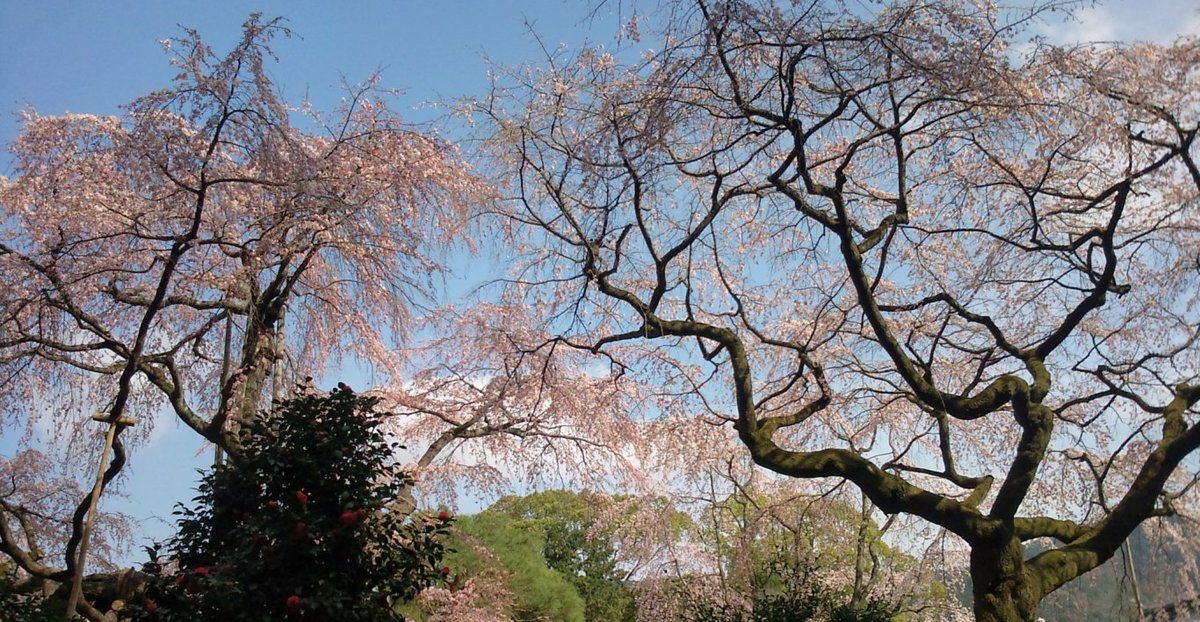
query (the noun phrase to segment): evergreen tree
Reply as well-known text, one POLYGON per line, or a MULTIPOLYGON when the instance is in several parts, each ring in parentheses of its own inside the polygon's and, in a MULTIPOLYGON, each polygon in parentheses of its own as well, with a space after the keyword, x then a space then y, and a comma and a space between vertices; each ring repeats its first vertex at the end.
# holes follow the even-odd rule
POLYGON ((544 563, 566 578, 585 602, 585 621, 590 622, 616 622, 633 619, 636 613, 631 589, 625 583, 625 574, 618 567, 617 553, 609 533, 596 533, 600 503, 593 493, 560 490, 549 490, 522 496, 504 496, 485 511, 482 515, 502 515, 540 532, 544 563))

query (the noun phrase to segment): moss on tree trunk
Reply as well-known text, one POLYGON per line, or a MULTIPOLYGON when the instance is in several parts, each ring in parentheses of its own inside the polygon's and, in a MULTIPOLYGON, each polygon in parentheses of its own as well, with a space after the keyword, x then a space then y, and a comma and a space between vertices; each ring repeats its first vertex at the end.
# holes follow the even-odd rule
POLYGON ((974 611, 977 622, 1033 622, 1036 618, 1036 610, 1040 595, 1037 584, 1026 567, 1023 555, 1023 547, 1017 538, 1009 536, 999 540, 980 543, 973 546, 970 558, 970 572, 973 583, 974 611))

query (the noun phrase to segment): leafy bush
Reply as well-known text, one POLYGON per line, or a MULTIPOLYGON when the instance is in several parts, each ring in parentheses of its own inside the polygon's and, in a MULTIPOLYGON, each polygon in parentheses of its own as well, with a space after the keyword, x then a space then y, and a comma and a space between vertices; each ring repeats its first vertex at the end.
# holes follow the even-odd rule
POLYGON ((332 391, 328 396, 307 395, 279 404, 274 412, 243 432, 245 451, 237 462, 204 475, 192 508, 180 507, 178 533, 166 543, 166 559, 154 548, 146 570, 157 577, 140 606, 130 606, 135 618, 160 621, 256 622, 270 620, 373 622, 399 619, 393 606, 442 579, 440 565, 449 516, 407 515, 388 507, 412 480, 395 465, 396 445, 378 427, 383 418, 373 410, 376 402, 345 389, 332 391))
POLYGON ((701 597, 684 598, 684 622, 890 622, 896 615, 896 608, 886 601, 870 598, 858 603, 849 602, 849 596, 842 591, 829 588, 819 576, 815 567, 779 557, 766 565, 767 582, 746 596, 746 601, 739 603, 727 603, 701 597))
POLYGON ((0 619, 13 622, 45 622, 56 618, 47 610, 46 601, 41 592, 23 593, 15 588, 18 582, 15 566, 0 563, 0 614, 7 617, 0 617, 0 619))

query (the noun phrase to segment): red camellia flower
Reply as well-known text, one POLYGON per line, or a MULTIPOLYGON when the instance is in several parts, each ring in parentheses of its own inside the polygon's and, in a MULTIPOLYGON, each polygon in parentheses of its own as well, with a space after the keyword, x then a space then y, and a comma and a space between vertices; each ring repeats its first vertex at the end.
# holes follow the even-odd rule
POLYGON ((301 490, 297 490, 295 493, 295 497, 298 503, 302 505, 306 505, 308 500, 307 494, 301 490))
POLYGON ((360 508, 355 513, 358 521, 363 521, 367 518, 368 514, 366 509, 360 508))
POLYGON ((270 500, 267 504, 268 508, 274 509, 279 507, 279 502, 276 500, 270 500))
POLYGON ((157 611, 157 607, 156 603, 152 600, 146 600, 143 606, 145 612, 150 615, 154 615, 157 611))
POLYGON ((448 576, 450 573, 450 568, 447 566, 445 566, 441 568, 440 573, 444 576, 448 576))
POLYGON ((339 522, 343 525, 349 526, 354 524, 358 520, 357 513, 351 510, 346 510, 340 514, 339 518, 339 522))
POLYGON ((288 611, 293 613, 299 610, 301 606, 301 598, 297 595, 293 594, 286 599, 285 605, 288 611))
POLYGON ((438 513, 437 518, 441 521, 448 521, 452 516, 446 511, 442 511, 438 513))
POLYGON ((200 566, 202 567, 196 567, 193 572, 198 576, 207 576, 209 573, 209 569, 206 567, 200 566))

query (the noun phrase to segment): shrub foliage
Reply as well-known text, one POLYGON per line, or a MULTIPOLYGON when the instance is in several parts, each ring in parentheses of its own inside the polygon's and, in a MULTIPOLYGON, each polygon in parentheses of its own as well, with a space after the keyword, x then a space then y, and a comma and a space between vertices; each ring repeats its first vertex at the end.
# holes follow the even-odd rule
POLYGON ((180 507, 178 533, 165 544, 165 557, 153 548, 147 570, 156 577, 134 617, 168 621, 262 621, 271 620, 373 622, 399 619, 394 605, 442 579, 440 565, 449 518, 397 511, 394 504, 411 480, 395 463, 397 445, 379 427, 384 415, 374 412, 376 401, 341 387, 327 395, 309 394, 278 404, 275 410, 243 431, 247 451, 237 462, 218 467, 203 477, 192 507, 180 507))

